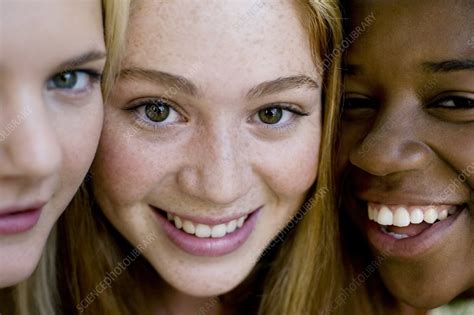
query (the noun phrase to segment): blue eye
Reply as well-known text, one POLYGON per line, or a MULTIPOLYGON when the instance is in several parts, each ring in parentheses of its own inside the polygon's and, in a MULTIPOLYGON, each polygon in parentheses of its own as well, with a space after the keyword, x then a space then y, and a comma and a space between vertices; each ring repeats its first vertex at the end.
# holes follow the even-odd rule
POLYGON ((72 71, 67 71, 59 73, 50 78, 47 82, 47 88, 50 90, 70 90, 76 92, 80 92, 86 90, 94 83, 100 80, 100 74, 89 71, 84 71, 74 70, 72 71))

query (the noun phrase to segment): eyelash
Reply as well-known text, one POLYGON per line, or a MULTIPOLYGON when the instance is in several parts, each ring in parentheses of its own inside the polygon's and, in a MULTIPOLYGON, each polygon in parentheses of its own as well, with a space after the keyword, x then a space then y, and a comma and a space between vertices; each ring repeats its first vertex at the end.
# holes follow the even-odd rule
MULTIPOLYGON (((158 122, 153 122, 148 118, 147 118, 145 113, 141 113, 138 111, 145 110, 146 105, 162 105, 167 106, 170 110, 175 112, 180 116, 184 116, 180 110, 176 109, 177 105, 173 102, 169 100, 161 98, 162 99, 155 99, 141 100, 135 103, 129 108, 127 110, 133 112, 135 123, 139 126, 145 126, 154 130, 162 130, 163 128, 167 128, 174 123, 158 122)), ((275 103, 273 104, 266 105, 258 109, 249 117, 248 122, 249 122, 263 110, 275 108, 288 112, 296 117, 291 117, 287 120, 294 120, 299 117, 311 115, 310 113, 301 111, 290 104, 275 103)), ((268 124, 261 122, 258 123, 264 128, 282 131, 290 128, 294 125, 290 122, 282 125, 278 122, 274 124, 268 124)), ((186 119, 182 120, 186 122, 186 119)))

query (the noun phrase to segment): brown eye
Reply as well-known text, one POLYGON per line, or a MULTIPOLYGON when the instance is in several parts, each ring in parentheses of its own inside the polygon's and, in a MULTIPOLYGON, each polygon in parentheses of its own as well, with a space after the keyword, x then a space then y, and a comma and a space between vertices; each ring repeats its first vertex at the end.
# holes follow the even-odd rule
POLYGON ((162 122, 166 120, 169 117, 170 113, 170 107, 167 105, 161 102, 156 102, 158 103, 149 104, 145 106, 145 113, 148 119, 149 119, 154 122, 162 122))
POLYGON ((274 124, 279 123, 283 116, 283 108, 271 107, 270 108, 266 108, 258 112, 259 119, 264 123, 267 124, 274 124))
POLYGON ((469 98, 456 96, 451 96, 453 97, 447 97, 438 101, 431 105, 431 107, 445 108, 456 109, 473 109, 474 107, 474 100, 469 98))
POLYGON ((375 100, 363 97, 349 96, 345 96, 343 100, 342 107, 342 119, 349 121, 363 119, 367 119, 375 117, 378 107, 379 106, 375 100))

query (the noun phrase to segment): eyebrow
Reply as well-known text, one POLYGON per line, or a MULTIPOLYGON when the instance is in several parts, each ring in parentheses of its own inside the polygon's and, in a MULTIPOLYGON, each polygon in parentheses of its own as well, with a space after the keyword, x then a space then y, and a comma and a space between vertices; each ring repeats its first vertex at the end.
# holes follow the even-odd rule
POLYGON ((298 76, 281 77, 274 80, 263 82, 252 88, 248 92, 246 96, 248 99, 257 98, 281 92, 292 89, 301 88, 318 89, 319 87, 318 83, 310 77, 305 75, 296 75, 298 76))
MULTIPOLYGON (((189 80, 184 77, 156 70, 136 68, 128 68, 123 70, 119 73, 121 78, 130 79, 144 79, 160 85, 163 85, 171 88, 175 87, 192 96, 198 95, 199 88, 189 80)), ((257 98, 291 89, 305 87, 318 89, 319 85, 313 79, 305 75, 296 75, 298 76, 293 76, 278 78, 274 80, 263 82, 250 89, 246 95, 247 99, 257 98)))
POLYGON ((72 58, 60 64, 59 69, 61 69, 61 71, 65 71, 70 70, 87 63, 103 59, 106 57, 106 53, 103 51, 96 50, 92 50, 72 58))
POLYGON ((425 72, 434 72, 436 73, 441 72, 449 72, 465 70, 474 70, 474 60, 470 59, 452 59, 454 60, 449 60, 438 62, 423 62, 422 66, 425 72))
MULTIPOLYGON (((474 60, 470 59, 463 59, 459 60, 453 59, 454 60, 449 60, 438 62, 426 62, 422 63, 422 67, 425 72, 439 73, 459 71, 466 70, 474 70, 474 60)), ((357 75, 363 73, 362 68, 358 65, 350 64, 346 64, 343 68, 343 75, 357 75)))
POLYGON ((187 94, 194 96, 198 95, 198 88, 189 80, 184 77, 160 71, 148 69, 134 68, 128 68, 121 70, 119 77, 127 79, 143 79, 151 82, 157 84, 166 86, 170 88, 174 87, 181 90, 187 94))

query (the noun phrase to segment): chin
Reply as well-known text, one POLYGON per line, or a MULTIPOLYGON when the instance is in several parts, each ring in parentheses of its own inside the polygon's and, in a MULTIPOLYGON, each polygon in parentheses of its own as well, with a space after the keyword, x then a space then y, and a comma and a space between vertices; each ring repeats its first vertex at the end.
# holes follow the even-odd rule
POLYGON ((2 268, 0 272, 0 288, 4 288, 8 287, 13 286, 29 278, 33 274, 40 259, 41 255, 41 251, 36 251, 38 250, 34 249, 30 251, 27 250, 21 251, 7 255, 3 258, 8 261, 0 261, 2 268))
MULTIPOLYGON (((425 275, 421 275, 422 272, 414 272, 421 277, 414 277, 409 275, 410 273, 403 270, 391 271, 389 275, 386 270, 381 270, 381 276, 387 288, 396 299, 405 303, 412 307, 419 309, 433 309, 449 303, 464 291, 461 282, 454 283, 455 277, 440 277, 425 275), (407 276, 399 276, 404 274, 407 276)), ((442 274, 441 270, 438 275, 442 274)))
MULTIPOLYGON (((229 261, 206 263, 196 261, 195 263, 190 265, 186 263, 179 267, 163 266, 163 260, 155 260, 149 259, 153 267, 167 285, 181 293, 190 296, 202 298, 213 297, 225 294, 235 289, 238 285, 242 283, 251 271, 254 265, 250 263, 240 262, 236 262, 234 258, 229 261)), ((173 261, 175 266, 179 265, 179 259, 173 261)))

